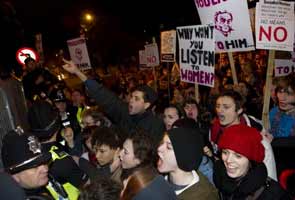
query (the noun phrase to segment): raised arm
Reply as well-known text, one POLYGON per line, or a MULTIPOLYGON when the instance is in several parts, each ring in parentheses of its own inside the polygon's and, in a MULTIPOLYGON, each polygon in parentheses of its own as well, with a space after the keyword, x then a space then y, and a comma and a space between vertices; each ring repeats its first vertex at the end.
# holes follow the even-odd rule
POLYGON ((73 61, 69 61, 65 59, 62 60, 66 63, 63 66, 64 69, 70 73, 74 74, 84 82, 87 80, 87 76, 82 72, 81 72, 77 66, 77 65, 74 64, 73 61))

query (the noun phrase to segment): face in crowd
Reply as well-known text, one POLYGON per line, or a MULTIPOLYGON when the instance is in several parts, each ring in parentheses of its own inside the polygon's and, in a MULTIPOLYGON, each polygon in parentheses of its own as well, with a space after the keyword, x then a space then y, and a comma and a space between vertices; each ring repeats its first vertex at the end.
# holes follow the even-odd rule
POLYGON ((218 98, 216 102, 216 113, 218 118, 221 125, 226 127, 227 126, 233 125, 235 124, 239 124, 239 116, 242 112, 242 110, 241 108, 237 110, 234 100, 231 97, 227 96, 222 96, 218 98))
POLYGON ((291 87, 286 88, 288 89, 279 89, 277 92, 278 105, 281 110, 283 111, 287 111, 291 110, 295 108, 295 94, 294 89, 293 91, 291 87))
POLYGON ((188 118, 190 118, 196 121, 198 116, 198 109, 196 104, 186 104, 184 107, 184 109, 188 118))
POLYGON ((73 105, 77 105, 76 106, 82 105, 83 102, 84 100, 83 94, 82 96, 81 93, 78 91, 73 91, 71 97, 73 104, 73 105))
POLYGON ((167 134, 166 133, 161 144, 158 148, 158 153, 159 159, 157 165, 158 171, 161 173, 169 173, 177 170, 178 168, 178 167, 175 154, 173 148, 171 141, 167 134))
POLYGON ((58 101, 60 102, 56 102, 54 103, 59 112, 62 113, 66 112, 66 108, 67 108, 66 102, 62 101, 58 101))
POLYGON ((42 165, 22 171, 18 173, 13 175, 14 179, 20 184, 22 188, 31 189, 42 187, 48 183, 48 168, 47 164, 42 164, 42 165))
POLYGON ((131 97, 129 101, 129 107, 128 105, 129 113, 130 115, 134 115, 144 113, 146 109, 150 106, 150 104, 149 102, 145 102, 144 97, 144 93, 141 91, 137 91, 137 90, 133 92, 132 91, 131 97))
POLYGON ((123 169, 130 169, 135 167, 140 164, 140 160, 135 156, 134 151, 133 143, 131 139, 127 139, 123 144, 123 148, 120 153, 120 155, 121 165, 123 169))
POLYGON ((229 149, 223 149, 222 152, 222 159, 224 163, 226 170, 228 176, 232 178, 237 178, 242 177, 247 174, 248 170, 249 170, 250 162, 246 157, 229 149))
POLYGON ((97 153, 95 153, 97 161, 100 166, 104 166, 112 163, 115 157, 115 156, 119 154, 120 148, 115 149, 110 147, 109 145, 101 144, 103 145, 95 146, 94 147, 94 151, 97 153))
POLYGON ((164 110, 164 118, 163 118, 166 129, 166 130, 170 130, 171 129, 174 122, 179 119, 179 115, 177 109, 173 107, 169 107, 164 110))

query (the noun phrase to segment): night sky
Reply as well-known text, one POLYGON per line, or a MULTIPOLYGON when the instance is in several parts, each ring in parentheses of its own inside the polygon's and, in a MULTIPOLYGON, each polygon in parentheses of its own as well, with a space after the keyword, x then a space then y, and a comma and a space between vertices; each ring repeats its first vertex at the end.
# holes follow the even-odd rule
POLYGON ((141 1, 135 0, 126 1, 112 0, 34 0, 7 0, 1 2, 1 19, 0 23, 1 27, 1 40, 2 48, 0 53, 3 57, 2 63, 10 65, 14 65, 15 60, 14 58, 16 49, 22 46, 30 46, 34 47, 34 35, 39 32, 42 33, 44 50, 46 56, 53 54, 60 49, 66 49, 66 40, 74 38, 79 36, 80 26, 80 16, 83 11, 88 10, 95 14, 96 18, 95 25, 91 28, 87 34, 88 42, 88 48, 91 53, 95 52, 101 55, 106 62, 114 61, 126 56, 134 55, 147 42, 151 42, 154 35, 159 42, 159 35, 161 30, 167 30, 178 26, 195 24, 199 23, 198 16, 193 0, 178 1, 158 0, 141 1), (9 1, 9 4, 4 3, 9 1))
MULTIPOLYGON (((62 49, 67 51, 66 40, 79 37, 80 27, 80 17, 82 12, 89 9, 96 17, 95 25, 90 29, 86 35, 88 39, 87 44, 90 54, 100 55, 105 63, 113 62, 118 63, 124 58, 133 55, 137 55, 138 50, 143 48, 146 42, 151 42, 154 36, 159 43, 160 30, 165 30, 174 29, 178 26, 193 25, 200 24, 196 8, 193 0, 174 1, 170 0, 131 0, 127 1, 113 0, 2 0, 0 3, 0 41, 1 45, 0 52, 0 68, 13 68, 16 64, 15 57, 15 53, 17 49, 23 46, 27 46, 34 47, 34 35, 39 32, 42 33, 44 53, 48 57, 55 54, 58 50, 62 49)), ((252 5, 255 6, 255 0, 248 0, 252 5)))

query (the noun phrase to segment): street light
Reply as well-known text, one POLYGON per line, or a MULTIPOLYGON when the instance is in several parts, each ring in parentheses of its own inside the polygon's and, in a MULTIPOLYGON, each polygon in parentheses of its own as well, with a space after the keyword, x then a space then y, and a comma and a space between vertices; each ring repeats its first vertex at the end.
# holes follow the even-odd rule
POLYGON ((82 11, 80 18, 80 25, 83 29, 86 32, 90 30, 95 24, 96 18, 93 12, 88 10, 84 11, 82 11))

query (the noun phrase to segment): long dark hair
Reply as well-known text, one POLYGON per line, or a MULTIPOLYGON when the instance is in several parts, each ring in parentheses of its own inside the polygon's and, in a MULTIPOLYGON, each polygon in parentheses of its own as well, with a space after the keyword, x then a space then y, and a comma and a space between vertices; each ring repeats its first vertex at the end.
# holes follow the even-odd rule
POLYGON ((146 166, 144 167, 136 168, 130 176, 128 177, 126 186, 124 190, 122 191, 121 198, 120 200, 132 200, 140 191, 148 186, 154 179, 158 174, 157 173, 155 168, 151 166, 146 166))

